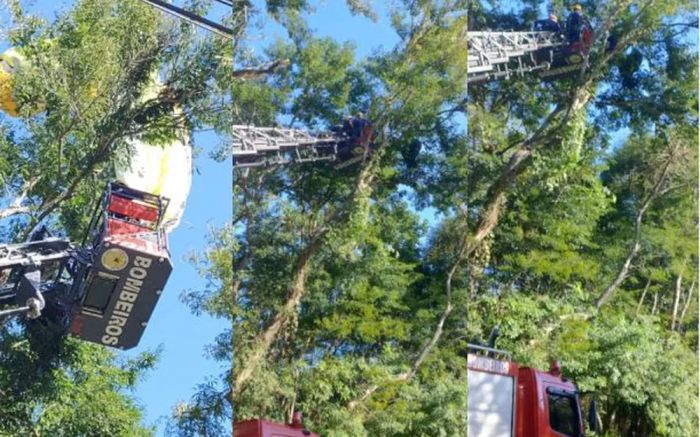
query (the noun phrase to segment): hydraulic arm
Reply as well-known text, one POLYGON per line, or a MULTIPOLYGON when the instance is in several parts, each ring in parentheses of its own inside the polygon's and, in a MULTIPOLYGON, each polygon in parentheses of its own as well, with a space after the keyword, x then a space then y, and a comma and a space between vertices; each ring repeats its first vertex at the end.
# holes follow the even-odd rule
POLYGON ((75 271, 71 271, 67 262, 72 258, 81 259, 81 253, 69 241, 54 238, 49 238, 44 240, 12 245, 0 245, 0 307, 12 306, 14 307, 0 311, 0 317, 4 317, 17 314, 25 314, 30 318, 35 318, 39 316, 45 305, 44 292, 50 292, 58 281, 72 282, 75 271))
POLYGON ((301 130, 270 127, 260 127, 239 125, 234 127, 233 134, 233 153, 235 165, 240 168, 287 164, 293 162, 313 162, 334 160, 340 139, 331 134, 315 136, 301 130))

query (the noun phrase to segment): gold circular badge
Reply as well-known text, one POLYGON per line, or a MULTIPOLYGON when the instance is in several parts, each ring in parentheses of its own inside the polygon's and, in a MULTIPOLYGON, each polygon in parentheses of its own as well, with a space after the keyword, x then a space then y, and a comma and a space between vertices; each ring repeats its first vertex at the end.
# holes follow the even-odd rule
POLYGON ((122 270, 127 266, 128 262, 128 257, 127 253, 123 250, 119 248, 111 248, 102 253, 101 262, 103 266, 109 270, 114 271, 118 271, 122 270))

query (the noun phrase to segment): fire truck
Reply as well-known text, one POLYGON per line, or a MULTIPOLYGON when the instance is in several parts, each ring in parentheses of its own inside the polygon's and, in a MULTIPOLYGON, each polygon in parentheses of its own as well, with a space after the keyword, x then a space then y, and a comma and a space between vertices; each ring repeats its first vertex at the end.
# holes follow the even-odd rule
POLYGON ((233 437, 320 437, 319 435, 309 431, 303 426, 301 414, 298 411, 293 414, 292 422, 288 424, 283 424, 261 419, 254 419, 236 422, 234 425, 233 437))
MULTIPOLYGON (((579 392, 574 382, 564 377, 557 362, 553 361, 548 372, 542 371, 513 362, 508 352, 485 346, 469 344, 468 365, 468 437, 585 437, 579 392)), ((592 399, 589 409, 589 430, 597 432, 596 404, 592 399)))
POLYGON ((162 218, 168 205, 166 198, 133 189, 113 181, 107 187, 95 210, 91 223, 82 243, 76 244, 67 239, 52 237, 44 231, 37 233, 26 243, 0 245, 0 322, 11 316, 23 315, 60 331, 66 331, 84 340, 126 350, 137 345, 144 331, 172 270, 166 234, 162 226, 162 218))

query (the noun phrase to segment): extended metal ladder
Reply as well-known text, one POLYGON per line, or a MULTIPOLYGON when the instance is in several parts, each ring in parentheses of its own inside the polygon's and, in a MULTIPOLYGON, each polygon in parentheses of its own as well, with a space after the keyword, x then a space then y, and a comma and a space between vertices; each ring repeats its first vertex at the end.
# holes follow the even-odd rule
POLYGON ((238 168, 245 168, 282 165, 293 163, 333 161, 341 162, 335 168, 342 168, 364 158, 363 151, 356 150, 348 136, 341 133, 325 132, 313 134, 297 129, 270 127, 260 127, 245 125, 234 125, 233 130, 233 150, 234 166, 238 168))
POLYGON ((554 60, 551 54, 557 49, 564 48, 567 43, 563 36, 554 32, 540 31, 530 32, 467 32, 468 50, 468 84, 473 83, 509 77, 513 75, 522 75, 533 71, 550 69, 554 60), (549 59, 544 59, 535 55, 542 53, 543 49, 549 49, 549 59))

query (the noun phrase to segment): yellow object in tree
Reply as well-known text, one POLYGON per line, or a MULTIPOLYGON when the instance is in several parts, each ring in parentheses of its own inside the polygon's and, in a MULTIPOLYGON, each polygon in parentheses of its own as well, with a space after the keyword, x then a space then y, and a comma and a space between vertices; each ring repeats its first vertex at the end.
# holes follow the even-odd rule
MULTIPOLYGON (((191 185, 192 173, 192 150, 189 131, 183 126, 178 130, 177 138, 165 145, 159 145, 147 144, 137 138, 130 138, 128 142, 131 149, 128 159, 122 159, 122 163, 128 161, 128 165, 117 164, 115 170, 117 180, 132 188, 161 196, 169 199, 169 204, 163 219, 163 225, 167 233, 172 231, 179 223, 184 212, 191 185)), ((156 98, 163 87, 156 73, 140 98, 141 102, 156 98)), ((182 108, 176 106, 171 117, 182 117, 182 108)))
POLYGON ((117 166, 116 171, 117 180, 132 188, 158 195, 169 199, 169 204, 163 218, 163 225, 168 233, 178 225, 183 214, 190 189, 192 172, 192 149, 189 143, 189 133, 182 129, 177 139, 166 145, 152 145, 144 143, 136 138, 128 141, 132 149, 127 166, 117 166))
POLYGON ((37 114, 45 110, 46 104, 44 101, 35 102, 29 107, 21 107, 15 98, 15 90, 14 77, 19 73, 31 67, 25 57, 17 49, 11 48, 0 54, 0 110, 13 117, 18 117, 20 114, 20 110, 24 109, 25 114, 30 115, 37 114))
POLYGON ((13 95, 13 90, 12 79, 11 75, 0 69, 0 110, 5 112, 14 117, 18 115, 16 102, 15 104, 14 100, 13 95))
POLYGON ((0 54, 0 109, 9 115, 15 117, 19 115, 18 105, 14 98, 14 92, 13 75, 26 65, 23 57, 14 49, 11 48, 0 54))

